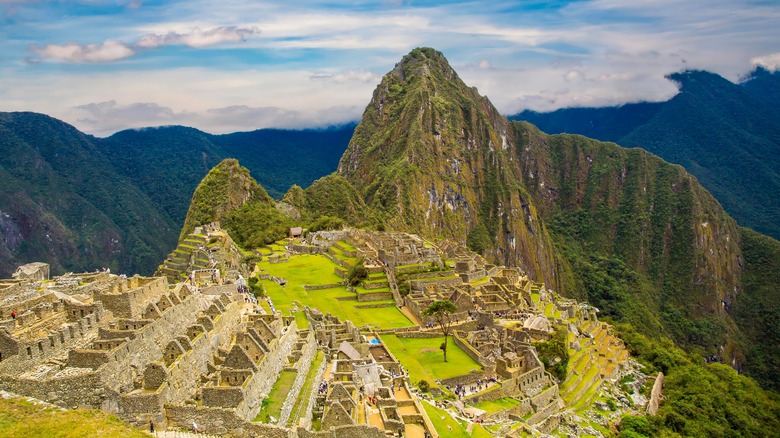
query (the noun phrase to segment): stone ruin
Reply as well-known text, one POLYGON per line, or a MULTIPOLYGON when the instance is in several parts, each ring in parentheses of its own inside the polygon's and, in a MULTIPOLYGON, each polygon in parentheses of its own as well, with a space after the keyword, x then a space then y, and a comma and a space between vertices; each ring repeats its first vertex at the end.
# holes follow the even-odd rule
MULTIPOLYGON (((287 437, 337 437, 438 436, 402 366, 382 341, 382 335, 310 308, 304 311, 311 327, 300 330, 292 316, 279 315, 268 298, 269 313, 239 289, 240 270, 222 277, 222 267, 205 266, 190 270, 187 281, 169 282, 181 274, 152 277, 123 277, 104 272, 69 274, 49 279, 46 264, 30 264, 11 279, 0 281, 0 388, 68 408, 87 407, 102 409, 142 428, 151 420, 160 429, 182 429, 221 435, 287 437), (282 371, 297 374, 274 425, 254 421, 282 371), (312 365, 319 350, 325 358, 316 370, 312 365)), ((579 396, 601 379, 616 378, 629 356, 624 347, 597 318, 598 309, 563 298, 530 279, 521 269, 490 265, 478 256, 461 253, 447 268, 435 247, 413 235, 345 230, 307 234, 305 241, 290 247, 292 253, 322 254, 337 263, 336 271, 346 270, 343 259, 362 259, 375 285, 364 284, 363 296, 381 300, 392 296, 419 324, 414 328, 394 330, 399 337, 438 336, 435 321, 421 314, 432 301, 446 299, 456 304, 452 341, 480 365, 481 369, 438 382, 441 387, 470 388, 445 405, 468 417, 521 420, 526 433, 549 433, 556 428, 565 405, 561 396, 579 396), (551 339, 554 326, 565 326, 573 337, 572 348, 589 352, 580 358, 600 364, 596 377, 569 372, 573 384, 560 387, 541 361, 533 343, 551 339), (488 416, 473 407, 480 402, 509 397, 517 401, 517 406, 488 416), (401 296, 398 281, 408 283, 408 292, 401 296)), ((206 238, 219 230, 208 228, 206 238)))

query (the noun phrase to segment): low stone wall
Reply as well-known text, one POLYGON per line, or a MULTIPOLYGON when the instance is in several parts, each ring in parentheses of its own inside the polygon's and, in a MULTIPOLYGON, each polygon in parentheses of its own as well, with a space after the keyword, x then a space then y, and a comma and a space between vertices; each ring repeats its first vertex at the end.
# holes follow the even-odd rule
MULTIPOLYGON (((303 415, 298 412, 291 414, 299 418, 299 426, 309 429, 311 428, 312 418, 312 413, 316 403, 316 399, 318 394, 320 382, 321 382, 326 368, 329 363, 326 357, 321 363, 313 380, 312 383, 309 394, 306 394, 307 400, 301 403, 299 409, 304 409, 303 415)), ((305 395, 301 394, 302 398, 305 395)))
POLYGON ((385 280, 386 281, 369 282, 363 281, 362 285, 365 289, 370 290, 380 289, 389 287, 389 283, 385 280))
POLYGON ((479 403, 483 401, 492 401, 506 396, 503 385, 494 385, 484 390, 472 395, 467 396, 464 400, 466 403, 474 405, 479 403))
POLYGON ((442 332, 436 331, 421 331, 396 332, 397 337, 402 338, 437 338, 443 336, 442 332))
POLYGON ((98 409, 108 407, 104 402, 108 399, 117 400, 117 394, 107 390, 100 385, 100 380, 94 371, 56 378, 46 379, 23 378, 0 375, 0 388, 7 391, 35 398, 70 409, 81 407, 88 407, 98 409))
POLYGON ((297 373, 296 378, 293 383, 283 404, 278 422, 279 425, 286 425, 292 413, 293 408, 307 377, 312 361, 316 355, 317 349, 315 340, 314 331, 309 331, 306 339, 306 343, 303 348, 301 356, 296 363, 297 373))
POLYGON ((289 253, 306 254, 322 254, 326 252, 327 248, 322 246, 318 246, 295 244, 290 244, 287 246, 289 253))
POLYGON ((511 418, 522 419, 526 415, 534 411, 533 410, 530 403, 530 399, 524 398, 520 400, 520 404, 508 409, 496 412, 492 414, 487 415, 485 419, 490 421, 501 420, 511 418))
POLYGON ((531 404, 536 408, 540 408, 546 406, 558 398, 558 388, 557 384, 553 384, 551 387, 543 391, 537 395, 531 398, 531 404))
POLYGON ((470 345, 467 341, 463 339, 455 332, 452 337, 456 345, 462 349, 466 354, 482 366, 482 357, 480 353, 470 345))
POLYGON ((541 422, 550 416, 558 411, 558 406, 557 402, 553 402, 536 411, 537 412, 527 419, 526 423, 533 425, 541 422))
POLYGON ((365 302, 385 300, 393 299, 393 293, 388 291, 386 292, 362 293, 357 293, 357 300, 360 302, 365 302))
MULTIPOLYGON (((451 276, 453 275, 453 271, 444 270, 446 271, 419 272, 419 273, 404 274, 404 280, 430 279, 436 281, 434 280, 438 278, 451 276)), ((415 267, 416 270, 420 268, 415 267)), ((407 271, 410 269, 404 269, 407 271)))
POLYGON ((231 408, 227 408, 180 405, 169 405, 165 404, 165 413, 166 423, 167 428, 178 428, 188 431, 196 431, 200 433, 223 435, 231 434, 235 436, 255 436, 271 438, 290 438, 294 437, 289 429, 261 423, 253 423, 242 419, 236 416, 231 408))
POLYGON ((380 303, 378 304, 366 304, 356 305, 355 308, 367 309, 368 308, 378 308, 395 307, 395 303, 380 303))
POLYGON ((387 438, 387 435, 381 430, 373 426, 361 425, 351 425, 338 427, 325 431, 312 432, 299 427, 297 430, 297 437, 300 438, 387 438))
POLYGON ((486 377, 484 372, 479 372, 475 373, 471 373, 463 375, 441 380, 441 385, 448 385, 454 387, 457 385, 467 385, 476 384, 477 379, 483 379, 486 377))
POLYGON ((307 291, 320 290, 336 288, 342 287, 344 285, 341 283, 331 283, 333 284, 315 285, 303 285, 303 288, 307 291))
POLYGON ((245 384, 243 401, 236 408, 236 415, 240 418, 250 421, 255 418, 261 407, 261 394, 268 394, 276 381, 280 373, 287 363, 287 358, 291 353, 297 339, 297 327, 294 319, 286 331, 280 338, 276 340, 275 345, 269 353, 264 356, 257 370, 249 382, 245 384))
POLYGON ((430 279, 410 280, 410 288, 413 290, 422 290, 426 284, 435 283, 444 286, 457 286, 463 283, 459 276, 455 278, 442 278, 430 279))
POLYGON ((339 301, 348 301, 357 300, 356 296, 343 296, 341 297, 336 297, 335 299, 339 301))

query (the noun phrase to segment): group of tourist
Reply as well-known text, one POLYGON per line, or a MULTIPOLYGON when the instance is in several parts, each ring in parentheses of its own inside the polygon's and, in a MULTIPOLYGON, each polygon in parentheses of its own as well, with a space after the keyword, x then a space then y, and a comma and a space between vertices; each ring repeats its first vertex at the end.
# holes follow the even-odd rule
POLYGON ((497 378, 493 375, 483 378, 478 378, 475 384, 469 385, 465 385, 457 384, 454 389, 449 385, 444 386, 449 390, 453 392, 461 399, 467 395, 467 393, 476 393, 488 388, 491 383, 497 383, 497 378))
POLYGON ((328 388, 329 385, 327 381, 323 380, 320 384, 318 390, 318 394, 327 394, 328 388))

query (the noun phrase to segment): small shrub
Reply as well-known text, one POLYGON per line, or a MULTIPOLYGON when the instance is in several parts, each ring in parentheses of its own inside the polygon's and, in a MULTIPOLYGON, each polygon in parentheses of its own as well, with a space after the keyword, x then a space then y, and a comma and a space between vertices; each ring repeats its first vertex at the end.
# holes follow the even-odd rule
POLYGON ((417 385, 420 390, 421 391, 425 393, 429 392, 430 388, 430 383, 423 379, 419 381, 417 385))

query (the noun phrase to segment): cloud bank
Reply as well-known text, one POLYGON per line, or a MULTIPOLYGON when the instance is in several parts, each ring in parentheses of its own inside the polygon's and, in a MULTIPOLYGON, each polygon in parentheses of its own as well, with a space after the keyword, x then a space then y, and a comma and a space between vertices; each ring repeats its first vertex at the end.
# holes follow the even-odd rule
POLYGON ((139 49, 153 49, 166 46, 182 45, 194 48, 201 48, 226 43, 238 43, 260 33, 260 29, 256 27, 242 28, 234 26, 222 26, 203 31, 197 28, 187 33, 168 32, 167 34, 146 34, 133 43, 129 44, 114 40, 109 40, 99 44, 89 44, 85 45, 73 43, 62 45, 51 44, 40 48, 32 45, 31 50, 44 59, 62 61, 74 63, 95 63, 116 61, 133 56, 139 49))
POLYGON ((0 0, 0 4, 12 5, 14 13, 0 19, 0 37, 5 42, 0 57, 0 110, 31 110, 55 115, 90 133, 104 135, 116 129, 173 123, 188 124, 214 133, 261 128, 320 126, 359 117, 378 81, 411 49, 424 45, 442 51, 464 81, 488 97, 506 115, 529 109, 544 111, 570 106, 599 106, 669 99, 678 89, 664 75, 686 69, 705 69, 736 81, 757 64, 776 71, 780 65, 780 3, 752 0, 654 0, 646 3, 627 0, 587 0, 551 2, 492 1, 360 2, 337 0, 322 2, 223 0, 218 7, 206 0, 159 2, 76 0, 72 2, 14 1, 0 0))

